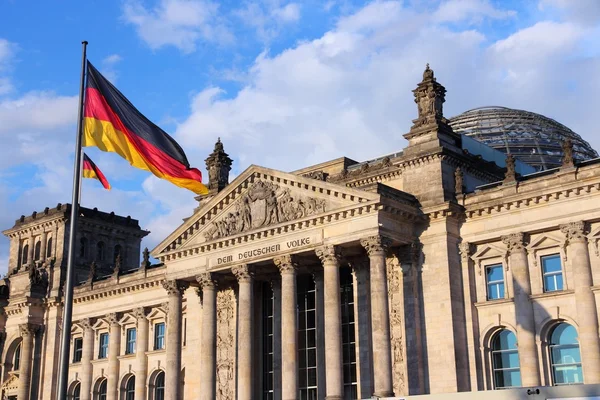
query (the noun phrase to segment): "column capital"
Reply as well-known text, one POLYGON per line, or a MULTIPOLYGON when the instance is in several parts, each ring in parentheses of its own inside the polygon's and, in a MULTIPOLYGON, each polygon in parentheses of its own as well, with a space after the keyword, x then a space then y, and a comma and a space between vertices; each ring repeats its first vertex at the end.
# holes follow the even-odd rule
POLYGON ((284 256, 275 257, 273 260, 274 263, 279 270, 281 274, 294 273, 297 267, 297 263, 296 263, 291 255, 282 255, 284 256))
POLYGON ((136 307, 138 308, 134 308, 132 311, 133 316, 138 320, 142 320, 146 318, 147 314, 147 310, 143 307, 136 307))
POLYGON ((215 289, 217 286, 217 281, 212 273, 208 272, 204 272, 196 276, 196 280, 202 289, 215 289))
POLYGON ((524 233, 518 232, 519 233, 514 233, 507 235, 501 236, 502 241, 506 246, 509 253, 525 251, 526 241, 526 237, 524 233))
POLYGON ((19 331, 21 336, 24 337, 34 335, 40 330, 40 326, 36 324, 29 323, 19 324, 19 331))
POLYGON ((473 247, 471 243, 463 241, 459 245, 459 253, 463 262, 468 260, 468 258, 471 254, 473 250, 473 247))
POLYGON ((180 281, 178 280, 166 280, 162 282, 163 287, 167 292, 168 296, 180 296, 182 295, 184 290, 189 286, 187 282, 180 281))
POLYGON ((329 263, 334 263, 339 264, 341 256, 341 252, 338 246, 332 245, 325 245, 314 249, 317 256, 321 261, 322 264, 329 263))
POLYGON ((586 225, 584 221, 575 221, 577 222, 572 222, 565 224, 559 225, 559 228, 569 242, 585 242, 586 238, 586 225))
POLYGON ((79 323, 85 332, 93 329, 94 320, 91 318, 82 318, 79 323))
POLYGON ((114 326, 119 325, 120 315, 119 313, 109 313, 106 317, 107 320, 110 326, 114 326))
POLYGON ((376 236, 371 236, 360 240, 361 245, 364 247, 368 254, 370 256, 378 254, 384 254, 391 244, 391 239, 380 235, 374 235, 376 236))
POLYGON ((246 282, 251 282, 253 279, 254 273, 251 267, 247 264, 239 264, 241 265, 237 265, 233 266, 231 270, 234 275, 235 276, 239 283, 246 282))

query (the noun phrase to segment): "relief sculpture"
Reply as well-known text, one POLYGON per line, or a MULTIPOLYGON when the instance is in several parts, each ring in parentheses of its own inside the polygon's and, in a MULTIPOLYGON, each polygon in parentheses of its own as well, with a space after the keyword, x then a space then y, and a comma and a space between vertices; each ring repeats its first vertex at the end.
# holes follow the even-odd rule
POLYGON ((236 301, 233 289, 228 289, 222 290, 217 293, 217 332, 216 383, 216 398, 219 400, 235 400, 235 377, 236 337, 236 301))
POLYGON ((245 232, 254 229, 273 224, 290 221, 323 212, 325 211, 325 200, 316 199, 308 197, 302 198, 292 196, 290 189, 281 187, 273 182, 258 181, 253 185, 234 203, 233 210, 227 213, 219 220, 214 222, 204 235, 207 240, 216 239, 245 232))
POLYGON ((395 256, 387 259, 388 296, 390 309, 390 333, 392 356, 392 370, 394 386, 394 393, 399 396, 408 394, 406 385, 404 339, 403 334, 404 330, 403 323, 404 308, 403 295, 402 272, 401 266, 399 260, 395 256))

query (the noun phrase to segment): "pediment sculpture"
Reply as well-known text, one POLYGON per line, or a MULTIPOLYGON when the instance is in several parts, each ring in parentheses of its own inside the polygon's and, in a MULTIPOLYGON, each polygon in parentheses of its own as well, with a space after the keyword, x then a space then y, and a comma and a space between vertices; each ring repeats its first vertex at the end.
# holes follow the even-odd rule
POLYGON ((289 188, 283 188, 273 182, 259 181, 251 186, 233 205, 230 212, 226 212, 219 220, 213 222, 204 235, 207 241, 246 232, 266 226, 290 221, 325 212, 326 204, 325 200, 308 197, 301 197, 292 194, 289 188))

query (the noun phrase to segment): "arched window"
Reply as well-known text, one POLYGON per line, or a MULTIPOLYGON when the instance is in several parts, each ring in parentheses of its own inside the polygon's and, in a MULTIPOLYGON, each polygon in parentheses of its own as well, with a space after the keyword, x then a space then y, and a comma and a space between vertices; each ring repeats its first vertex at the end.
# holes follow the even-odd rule
POLYGON ((23 247, 22 254, 22 265, 26 265, 28 262, 29 245, 27 244, 23 247))
POLYGON ((519 360, 515 334, 508 330, 502 330, 495 335, 492 341, 492 358, 494 378, 494 385, 495 389, 501 389, 521 386, 521 378, 519 360))
POLYGON ((127 381, 125 391, 125 400, 135 400, 135 376, 131 376, 127 381))
POLYGON ((21 344, 18 344, 15 350, 13 360, 13 371, 18 371, 20 367, 21 346, 21 344))
POLYGON ((87 249, 88 241, 86 238, 82 237, 80 240, 79 255, 81 258, 86 258, 87 254, 87 249))
POLYGON ((53 244, 52 238, 49 238, 47 242, 46 253, 46 258, 50 258, 52 255, 52 242, 53 244))
POLYGON ((165 392, 164 388, 165 384, 165 375, 163 371, 161 371, 161 372, 157 374, 155 381, 154 394, 154 399, 152 400, 164 400, 165 396, 164 397, 165 392))
POLYGON ((121 256, 121 263, 122 261, 123 256, 122 253, 122 248, 120 245, 116 245, 114 248, 114 254, 113 263, 117 264, 116 263, 117 257, 121 256))
POLYGON ((41 245, 41 241, 38 241, 35 245, 34 256, 34 260, 36 260, 36 261, 40 259, 41 245))
POLYGON ((80 393, 81 387, 80 383, 76 383, 74 387, 71 395, 71 399, 74 400, 80 400, 80 393))
POLYGON ((97 251, 96 260, 98 261, 102 261, 104 260, 105 246, 104 242, 101 241, 97 243, 97 251))
POLYGON ((583 379, 580 352, 577 333, 574 327, 566 323, 560 323, 554 327, 552 331, 549 346, 553 379, 554 385, 583 384, 583 379))
POLYGON ((107 398, 107 379, 103 379, 101 383, 100 383, 98 387, 97 400, 106 400, 107 398))

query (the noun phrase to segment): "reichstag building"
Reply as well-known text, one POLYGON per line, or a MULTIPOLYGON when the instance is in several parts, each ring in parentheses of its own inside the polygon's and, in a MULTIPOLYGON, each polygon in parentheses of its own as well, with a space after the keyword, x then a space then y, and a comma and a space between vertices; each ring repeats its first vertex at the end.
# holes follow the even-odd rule
MULTIPOLYGON (((510 399, 529 394, 556 398, 600 394, 600 348, 597 299, 600 294, 600 158, 585 140, 562 124, 535 113, 498 107, 475 108, 449 120, 443 114, 446 91, 428 65, 413 94, 417 108, 405 149, 374 160, 359 162, 343 157, 287 173, 253 164, 229 183, 232 162, 219 139, 207 160, 210 194, 198 197, 198 206, 185 221, 153 250, 141 252, 141 239, 148 234, 135 219, 83 207, 78 229, 69 385, 70 400, 286 399, 345 399, 404 398, 424 394, 432 398, 477 398, 510 399)), ((20 218, 4 233, 10 240, 9 271, 0 282, 1 399, 56 399, 57 379, 70 204, 61 204, 20 218)))

